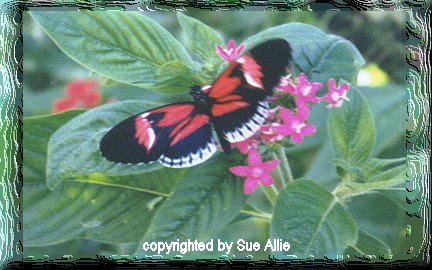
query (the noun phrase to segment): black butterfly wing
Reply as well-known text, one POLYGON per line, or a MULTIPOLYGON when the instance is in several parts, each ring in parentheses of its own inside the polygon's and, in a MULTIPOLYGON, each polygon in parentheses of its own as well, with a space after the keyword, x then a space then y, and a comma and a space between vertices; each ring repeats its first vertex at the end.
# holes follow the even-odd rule
POLYGON ((222 145, 225 151, 229 151, 229 145, 224 140, 232 143, 245 140, 257 132, 265 120, 268 115, 269 105, 267 101, 267 96, 272 95, 273 88, 277 86, 282 75, 284 75, 291 60, 291 48, 288 42, 282 39, 275 39, 257 45, 244 55, 231 64, 219 77, 214 83, 208 92, 208 95, 212 103, 210 110, 212 122, 217 132, 222 145))
POLYGON ((197 112, 194 102, 178 103, 160 107, 138 114, 123 121, 111 129, 102 139, 100 143, 100 149, 103 156, 108 160, 119 163, 130 163, 134 164, 143 163, 147 163, 158 160, 164 166, 177 168, 193 166, 205 161, 213 155, 217 150, 211 131, 211 125, 208 116, 197 112))

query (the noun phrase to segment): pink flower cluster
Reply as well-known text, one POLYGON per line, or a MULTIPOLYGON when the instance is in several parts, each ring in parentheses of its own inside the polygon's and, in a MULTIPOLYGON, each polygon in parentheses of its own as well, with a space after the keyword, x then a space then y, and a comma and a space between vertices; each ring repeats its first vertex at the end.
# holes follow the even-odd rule
MULTIPOLYGON (((347 83, 343 83, 338 87, 335 79, 329 79, 327 85, 329 92, 321 97, 316 95, 318 91, 322 88, 322 84, 318 82, 309 82, 305 73, 300 73, 294 81, 290 75, 282 78, 274 96, 269 100, 275 106, 270 111, 265 123, 256 134, 244 141, 232 144, 233 147, 237 147, 241 153, 248 155, 248 165, 231 167, 230 170, 234 175, 246 177, 243 189, 245 194, 252 194, 258 183, 268 186, 273 184, 273 178, 269 173, 277 167, 279 160, 274 160, 263 162, 258 149, 261 143, 265 144, 279 142, 288 137, 294 144, 301 144, 305 136, 313 136, 316 132, 316 128, 311 124, 307 122, 310 111, 310 104, 316 104, 322 102, 328 102, 327 108, 336 107, 340 107, 344 100, 349 100, 346 96, 349 86, 347 83), (295 101, 295 108, 291 109, 275 104, 285 95, 289 95, 293 97, 295 101)), ((233 40, 229 40, 226 50, 217 45, 217 52, 219 56, 229 62, 234 61, 241 53, 244 47, 244 43, 237 48, 233 40)))

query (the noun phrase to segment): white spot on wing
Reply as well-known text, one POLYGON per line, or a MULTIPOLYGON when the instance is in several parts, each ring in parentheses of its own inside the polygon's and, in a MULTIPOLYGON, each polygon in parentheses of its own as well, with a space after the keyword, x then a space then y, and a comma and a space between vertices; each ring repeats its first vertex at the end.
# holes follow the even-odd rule
POLYGON ((148 150, 151 149, 155 141, 155 139, 156 137, 153 129, 149 127, 147 130, 148 136, 148 141, 149 139, 148 146, 148 150))
POLYGON ((256 81, 250 74, 246 73, 244 73, 244 76, 247 82, 248 83, 252 86, 256 87, 257 88, 263 88, 263 87, 260 81, 256 81))
POLYGON ((216 145, 213 139, 203 148, 200 148, 194 153, 189 154, 189 155, 174 159, 168 157, 163 155, 160 156, 158 160, 163 166, 174 168, 178 168, 191 167, 206 161, 217 151, 216 145))
POLYGON ((263 101, 258 103, 257 112, 251 118, 248 122, 244 123, 241 127, 237 128, 233 131, 229 132, 224 132, 225 139, 231 143, 234 143, 242 141, 252 136, 260 129, 261 125, 263 125, 268 114, 268 109, 269 107, 267 102, 263 101))

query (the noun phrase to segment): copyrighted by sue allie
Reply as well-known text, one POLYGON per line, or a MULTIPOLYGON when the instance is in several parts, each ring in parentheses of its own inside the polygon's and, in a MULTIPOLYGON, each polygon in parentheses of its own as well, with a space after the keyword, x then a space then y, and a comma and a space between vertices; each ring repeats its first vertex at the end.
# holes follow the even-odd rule
POLYGON ((189 252, 212 252, 214 251, 223 255, 233 255, 239 252, 249 252, 251 253, 261 251, 267 252, 284 251, 289 251, 290 247, 289 242, 283 242, 282 239, 267 240, 264 246, 257 242, 250 242, 240 239, 235 242, 226 242, 219 239, 212 239, 207 242, 200 242, 196 240, 179 241, 179 239, 173 242, 144 242, 142 246, 143 251, 149 254, 153 253, 159 255, 164 254, 168 255, 169 254, 174 255, 183 254, 183 255, 189 252))

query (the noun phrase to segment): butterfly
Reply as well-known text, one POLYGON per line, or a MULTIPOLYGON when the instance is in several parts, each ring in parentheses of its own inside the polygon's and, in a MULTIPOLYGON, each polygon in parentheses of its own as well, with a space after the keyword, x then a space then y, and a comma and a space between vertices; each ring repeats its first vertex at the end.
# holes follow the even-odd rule
POLYGON ((242 141, 254 135, 264 123, 269 111, 269 105, 267 98, 272 95, 273 88, 277 86, 281 77, 285 72, 291 61, 291 47, 285 39, 272 39, 259 44, 232 62, 210 86, 194 86, 189 90, 194 101, 174 103, 145 111, 126 119, 115 126, 104 135, 100 143, 100 149, 103 157, 113 162, 131 164, 149 163, 156 160, 164 166, 175 168, 190 167, 201 163, 209 159, 218 149, 215 139, 215 134, 223 151, 229 153, 231 149, 231 144, 242 141))

